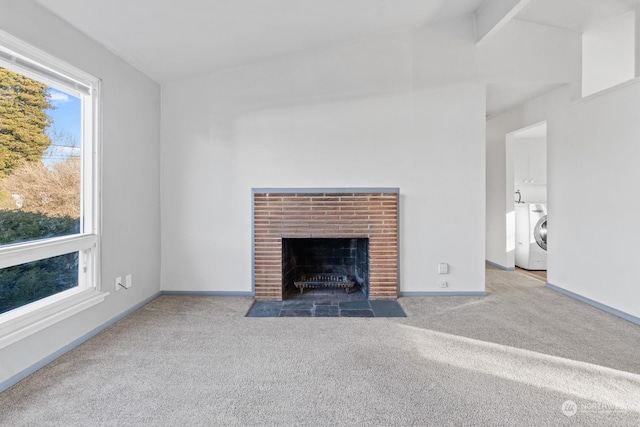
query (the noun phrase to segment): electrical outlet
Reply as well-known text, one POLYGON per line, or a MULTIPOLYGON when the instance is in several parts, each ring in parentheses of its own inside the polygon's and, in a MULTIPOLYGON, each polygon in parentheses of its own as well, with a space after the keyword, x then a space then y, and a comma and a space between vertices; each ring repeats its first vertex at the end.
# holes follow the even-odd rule
POLYGON ((440 284, 441 288, 447 288, 448 286, 448 282, 444 281, 443 280, 440 284))
POLYGON ((449 268, 448 264, 443 262, 442 262, 438 264, 438 274, 448 274, 449 268))
POLYGON ((115 290, 118 291, 121 289, 122 285, 122 279, 121 277, 117 277, 115 280, 115 290))
POLYGON ((127 274, 125 278, 125 286, 128 290, 132 285, 132 276, 131 274, 127 274))

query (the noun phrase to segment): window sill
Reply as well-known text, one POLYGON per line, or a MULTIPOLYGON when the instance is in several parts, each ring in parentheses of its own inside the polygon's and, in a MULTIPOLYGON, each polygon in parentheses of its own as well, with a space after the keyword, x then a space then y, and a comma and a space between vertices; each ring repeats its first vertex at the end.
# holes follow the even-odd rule
POLYGON ((77 289, 66 291, 34 303, 29 306, 25 306, 0 315, 0 350, 28 336, 44 329, 71 316, 91 307, 103 301, 109 293, 105 292, 100 292, 92 288, 79 290, 77 289))

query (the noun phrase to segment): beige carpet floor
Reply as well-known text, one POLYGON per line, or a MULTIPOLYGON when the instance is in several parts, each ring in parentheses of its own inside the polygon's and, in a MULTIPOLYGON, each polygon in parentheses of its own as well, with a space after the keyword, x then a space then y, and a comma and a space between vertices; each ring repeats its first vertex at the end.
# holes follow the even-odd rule
POLYGON ((529 270, 523 269, 519 267, 515 267, 515 271, 521 274, 524 274, 537 279, 541 280, 544 282, 548 281, 547 280, 547 271, 545 270, 529 270))
POLYGON ((469 425, 540 426, 565 425, 640 426, 640 327, 543 287, 540 281, 512 272, 487 269, 487 297, 432 297, 399 299, 408 318, 244 318, 252 300, 247 298, 162 296, 0 395, 0 426, 115 426, 138 425, 175 426, 181 425, 294 426, 454 426, 469 425))

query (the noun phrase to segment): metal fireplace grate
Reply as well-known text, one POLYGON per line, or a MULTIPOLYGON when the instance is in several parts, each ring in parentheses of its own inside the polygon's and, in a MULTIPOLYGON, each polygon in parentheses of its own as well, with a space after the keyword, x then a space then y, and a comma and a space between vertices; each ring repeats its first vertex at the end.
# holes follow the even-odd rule
POLYGON ((350 289, 354 287, 355 282, 349 279, 347 275, 325 274, 314 274, 312 275, 306 275, 302 276, 300 281, 295 281, 294 283, 295 287, 299 289, 301 294, 303 293, 304 289, 325 288, 344 288, 347 293, 349 293, 350 289))

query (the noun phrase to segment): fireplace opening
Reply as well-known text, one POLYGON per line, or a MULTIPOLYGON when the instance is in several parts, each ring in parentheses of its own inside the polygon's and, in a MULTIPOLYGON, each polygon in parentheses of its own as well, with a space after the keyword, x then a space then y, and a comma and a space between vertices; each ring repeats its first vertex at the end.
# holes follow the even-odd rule
POLYGON ((282 261, 283 295, 285 299, 292 298, 304 293, 332 290, 348 293, 362 293, 365 298, 369 298, 369 238, 282 238, 282 261))

